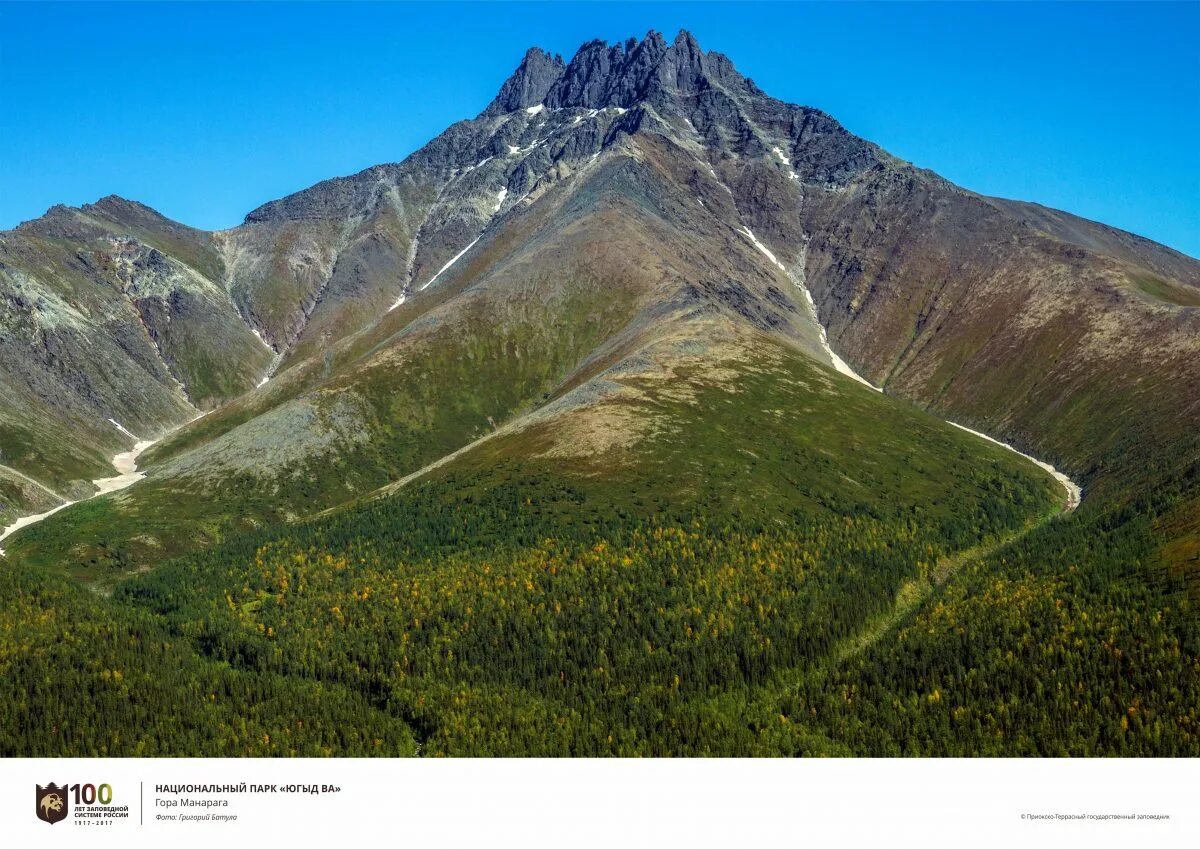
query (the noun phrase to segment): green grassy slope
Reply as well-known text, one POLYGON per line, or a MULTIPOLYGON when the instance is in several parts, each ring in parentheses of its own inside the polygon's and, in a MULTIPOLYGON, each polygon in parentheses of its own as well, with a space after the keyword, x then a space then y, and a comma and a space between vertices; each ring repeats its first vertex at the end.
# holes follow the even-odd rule
POLYGON ((713 322, 695 339, 672 339, 650 346, 516 427, 505 430, 406 484, 311 522, 242 535, 118 586, 105 615, 142 617, 176 638, 195 663, 261 680, 335 687, 414 729, 425 754, 1020 755, 1198 755, 1200 629, 1184 575, 1163 565, 1161 524, 1185 522, 1198 487, 1195 467, 1146 498, 1094 504, 1060 519, 1061 494, 1051 480, 1018 458, 762 341, 732 338, 713 322))
POLYGON ((187 466, 175 477, 154 477, 132 491, 74 506, 14 538, 9 551, 34 565, 68 567, 79 577, 101 581, 217 538, 222 534, 313 512, 379 486, 433 461, 541 402, 597 342, 627 318, 620 301, 603 300, 578 289, 550 312, 537 302, 514 304, 522 318, 499 326, 475 311, 416 339, 348 376, 323 384, 318 392, 255 421, 186 458, 187 466), (565 313, 579 319, 574 332, 555 320, 565 313))

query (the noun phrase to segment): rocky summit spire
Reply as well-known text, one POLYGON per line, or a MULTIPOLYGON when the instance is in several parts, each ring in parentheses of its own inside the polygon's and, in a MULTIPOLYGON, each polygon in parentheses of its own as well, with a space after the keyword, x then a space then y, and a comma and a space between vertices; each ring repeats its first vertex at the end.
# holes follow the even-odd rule
POLYGON ((496 97, 485 111, 485 115, 501 114, 541 103, 552 85, 560 78, 565 68, 562 57, 557 54, 553 56, 540 48, 534 47, 528 50, 519 66, 503 85, 496 97))
POLYGON ((600 39, 582 44, 568 65, 537 48, 531 49, 484 114, 499 114, 544 103, 549 107, 600 108, 615 106, 628 108, 643 100, 674 94, 694 95, 718 84, 733 93, 759 93, 753 84, 738 74, 729 59, 717 53, 705 53, 691 33, 682 29, 670 46, 658 31, 651 30, 641 41, 634 39, 611 45, 600 39))

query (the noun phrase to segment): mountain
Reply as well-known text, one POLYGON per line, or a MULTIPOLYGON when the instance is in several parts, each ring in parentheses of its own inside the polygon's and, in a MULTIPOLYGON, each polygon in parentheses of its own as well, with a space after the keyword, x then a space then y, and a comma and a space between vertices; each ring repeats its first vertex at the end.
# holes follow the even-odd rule
MULTIPOLYGON (((203 686, 235 708, 256 687, 271 687, 271 709, 256 717, 269 742, 184 712, 170 735, 112 726, 112 750, 184 755, 215 739, 224 753, 334 753, 568 754, 1000 754, 1197 753, 1200 640, 1194 609, 1200 546, 1200 262, 1130 234, 1034 205, 983 197, 891 156, 818 111, 777 101, 684 31, 669 44, 655 32, 623 44, 585 43, 569 62, 533 48, 479 116, 456 124, 403 161, 328 181, 258 208, 232 230, 204 234, 115 197, 78 210, 59 208, 0 236, 1 488, 10 518, 90 495, 109 458, 139 438, 160 440, 137 457, 144 480, 36 522, 3 542, 21 579, 0 603, 23 684, 43 662, 16 648, 49 633, 37 610, 60 610, 72 628, 152 636, 163 657, 111 648, 95 663, 139 668, 162 701, 203 686), (286 702, 311 705, 313 681, 331 686, 338 712, 391 743, 299 732, 286 702), (947 422, 969 426, 1056 466, 1084 487, 1083 505, 1039 465, 947 422), (93 594, 47 582, 68 573, 93 594)), ((38 745, 10 715, 15 751, 78 752, 78 739, 38 745)))
POLYGON ((111 471, 110 456, 129 444, 126 431, 150 435, 182 423, 253 388, 275 355, 242 319, 225 286, 223 264, 212 235, 179 225, 136 203, 110 197, 78 210, 55 206, 45 216, 0 235, 0 396, 0 438, 7 475, 35 478, 43 490, 81 495, 90 491, 86 480, 111 471))

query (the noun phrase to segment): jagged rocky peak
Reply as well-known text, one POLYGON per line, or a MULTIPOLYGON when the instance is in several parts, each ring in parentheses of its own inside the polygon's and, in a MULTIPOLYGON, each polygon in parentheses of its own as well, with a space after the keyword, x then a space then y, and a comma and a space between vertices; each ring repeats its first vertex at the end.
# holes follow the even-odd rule
POLYGON ((538 104, 543 101, 550 88, 561 76, 566 67, 561 55, 552 55, 540 48, 534 47, 528 50, 517 69, 501 88, 496 98, 486 111, 486 115, 506 113, 538 104))
POLYGON ((715 52, 705 53, 692 35, 683 29, 669 46, 660 33, 652 30, 640 41, 632 38, 623 43, 610 44, 602 40, 592 40, 582 45, 568 64, 537 48, 530 50, 484 114, 489 115, 509 112, 543 103, 550 108, 628 108, 643 100, 654 102, 662 95, 693 95, 718 86, 733 94, 761 95, 752 81, 741 76, 727 57, 715 52))

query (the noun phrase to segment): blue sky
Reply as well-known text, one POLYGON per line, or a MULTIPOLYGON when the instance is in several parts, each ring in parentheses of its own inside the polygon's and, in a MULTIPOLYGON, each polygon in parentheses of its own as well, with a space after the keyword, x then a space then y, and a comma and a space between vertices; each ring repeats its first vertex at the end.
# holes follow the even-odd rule
POLYGON ((1200 257, 1200 4, 727 4, 694 2, 673 4, 436 4, 0 5, 0 229, 38 215, 55 202, 77 205, 113 193, 148 203, 171 217, 205 229, 233 226, 256 205, 330 177, 401 159, 454 121, 480 112, 531 44, 569 56, 588 38, 622 39, 655 28, 671 38, 681 26, 692 31, 705 49, 724 52, 766 91, 781 99, 818 107, 893 153, 976 191, 1044 203, 1143 234, 1200 257))

